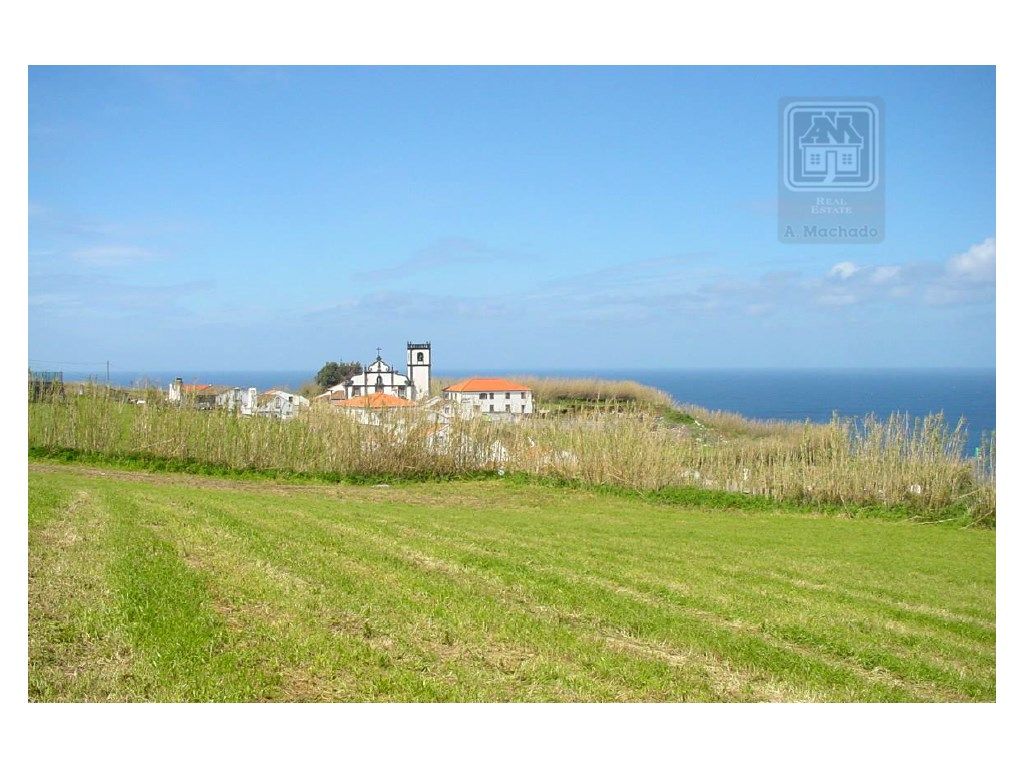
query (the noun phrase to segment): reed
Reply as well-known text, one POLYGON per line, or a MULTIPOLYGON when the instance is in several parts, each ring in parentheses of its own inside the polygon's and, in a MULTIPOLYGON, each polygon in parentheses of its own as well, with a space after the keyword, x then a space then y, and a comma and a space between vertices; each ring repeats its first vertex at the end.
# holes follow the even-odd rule
MULTIPOLYGON (((531 388, 535 400, 543 404, 549 404, 561 401, 585 401, 593 403, 614 402, 621 404, 634 404, 658 407, 672 407, 674 403, 671 397, 666 393, 653 387, 628 380, 608 380, 596 378, 553 378, 510 374, 504 377, 531 388)), ((432 384, 433 393, 438 394, 446 387, 459 381, 452 378, 438 377, 432 384)))
POLYGON ((158 402, 141 405, 97 391, 29 405, 29 447, 53 451, 67 449, 117 457, 144 456, 212 464, 238 470, 267 470, 377 477, 454 477, 499 470, 582 483, 649 491, 684 486, 744 493, 797 502, 895 506, 928 520, 963 513, 986 525, 995 521, 995 436, 974 459, 963 458, 965 424, 949 425, 940 413, 917 420, 896 413, 888 418, 836 419, 827 425, 754 422, 696 409, 695 418, 705 429, 675 429, 643 403, 622 410, 584 413, 572 417, 507 423, 458 418, 443 424, 435 413, 422 409, 404 409, 399 413, 382 413, 378 426, 364 426, 344 412, 321 405, 291 421, 239 416, 221 411, 199 411, 158 402))

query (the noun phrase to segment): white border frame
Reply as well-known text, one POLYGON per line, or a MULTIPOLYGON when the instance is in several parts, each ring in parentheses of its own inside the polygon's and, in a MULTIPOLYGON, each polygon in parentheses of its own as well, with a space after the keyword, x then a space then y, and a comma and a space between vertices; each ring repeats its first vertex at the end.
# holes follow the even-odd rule
POLYGON ((998 64, 998 200, 1000 249, 1012 256, 998 262, 998 417, 1003 474, 999 483, 998 580, 998 703, 994 705, 814 705, 302 706, 26 705, 26 473, 24 409, 15 408, 4 432, 1 467, 9 501, 4 510, 2 595, 7 630, 3 635, 0 685, 9 760, 39 764, 167 765, 253 762, 262 765, 326 758, 332 763, 497 764, 643 764, 648 762, 787 765, 946 764, 1003 764, 1017 752, 1024 694, 1021 577, 1021 441, 1024 413, 1018 334, 1024 315, 1016 296, 1022 283, 1018 221, 1024 202, 1017 178, 1023 163, 1018 134, 1024 79, 1016 24, 1010 7, 994 0, 976 0, 964 13, 931 13, 924 34, 918 5, 869 0, 854 18, 826 5, 807 15, 805 2, 698 5, 636 0, 630 3, 522 0, 515 4, 460 1, 357 3, 298 0, 287 7, 266 0, 162 3, 52 0, 44 4, 16 4, 6 9, 0 48, 0 79, 7 119, 0 124, 7 269, 1 285, 7 373, 0 382, 9 403, 24 397, 24 361, 27 357, 27 198, 27 64, 175 63, 408 64, 723 64, 918 63, 998 64))

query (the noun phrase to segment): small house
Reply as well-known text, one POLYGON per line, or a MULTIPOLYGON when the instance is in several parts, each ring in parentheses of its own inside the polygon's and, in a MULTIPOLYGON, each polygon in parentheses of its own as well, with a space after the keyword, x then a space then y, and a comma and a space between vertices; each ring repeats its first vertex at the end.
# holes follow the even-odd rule
POLYGON ((533 411, 533 395, 531 389, 517 382, 502 378, 474 377, 447 387, 443 390, 444 403, 442 412, 447 416, 458 415, 465 417, 481 416, 495 420, 516 420, 531 415, 533 411))
POLYGON ((260 415, 283 419, 291 419, 301 411, 309 407, 310 403, 308 399, 302 396, 281 390, 269 390, 259 396, 256 412, 260 415))
POLYGON ((375 426, 379 425, 400 409, 415 408, 415 403, 410 400, 385 393, 375 393, 344 399, 331 397, 331 405, 344 410, 358 420, 362 424, 375 426))

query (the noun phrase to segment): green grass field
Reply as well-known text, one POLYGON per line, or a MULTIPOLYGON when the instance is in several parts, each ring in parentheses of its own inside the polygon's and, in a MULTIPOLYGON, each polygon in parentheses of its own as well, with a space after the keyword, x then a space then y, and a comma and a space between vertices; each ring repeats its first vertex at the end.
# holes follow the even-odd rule
POLYGON ((29 697, 39 701, 990 701, 995 699, 995 531, 947 525, 815 515, 796 507, 746 511, 496 480, 409 483, 396 486, 282 485, 34 462, 29 472, 29 697))

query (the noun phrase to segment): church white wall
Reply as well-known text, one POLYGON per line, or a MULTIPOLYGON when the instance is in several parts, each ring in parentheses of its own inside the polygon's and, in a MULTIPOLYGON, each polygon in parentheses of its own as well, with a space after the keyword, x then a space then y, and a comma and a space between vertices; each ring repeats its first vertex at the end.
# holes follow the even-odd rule
POLYGON ((432 360, 431 359, 432 349, 407 348, 407 373, 415 388, 415 399, 419 400, 429 396, 432 360))
POLYGON ((364 368, 363 372, 340 384, 330 388, 329 392, 344 392, 346 398, 368 395, 379 391, 389 395, 411 400, 421 400, 429 396, 431 361, 431 349, 406 349, 406 366, 404 370, 400 370, 379 357, 364 368), (377 389, 377 377, 381 377, 381 390, 377 389), (419 359, 419 354, 423 354, 423 360, 419 359))
POLYGON ((382 383, 382 393, 407 399, 414 399, 413 384, 406 375, 392 368, 382 361, 376 361, 359 374, 353 377, 350 382, 344 385, 346 397, 357 397, 377 392, 377 380, 379 376, 382 383))

